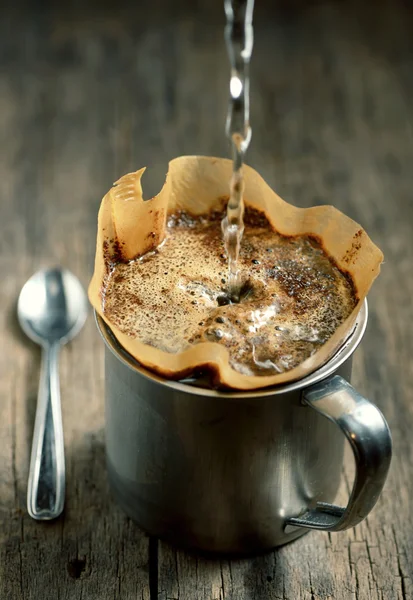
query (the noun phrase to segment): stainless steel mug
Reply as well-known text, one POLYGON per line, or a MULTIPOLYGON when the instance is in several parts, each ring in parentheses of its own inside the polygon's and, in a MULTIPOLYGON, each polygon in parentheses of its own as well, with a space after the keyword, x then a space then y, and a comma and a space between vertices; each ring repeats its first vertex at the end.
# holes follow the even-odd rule
POLYGON ((105 342, 106 428, 106 449, 109 476, 114 495, 125 512, 150 534, 164 538, 176 545, 212 552, 235 554, 254 554, 291 541, 311 529, 336 531, 352 527, 364 519, 374 506, 383 487, 391 460, 391 436, 386 422, 380 411, 349 384, 353 353, 361 340, 367 323, 367 307, 366 303, 359 315, 355 329, 341 349, 321 368, 300 381, 280 387, 249 392, 227 392, 193 386, 189 383, 164 380, 143 368, 121 348, 99 316, 96 323, 105 342), (339 487, 345 436, 351 444, 356 462, 356 476, 352 492, 346 509, 332 504, 339 487))

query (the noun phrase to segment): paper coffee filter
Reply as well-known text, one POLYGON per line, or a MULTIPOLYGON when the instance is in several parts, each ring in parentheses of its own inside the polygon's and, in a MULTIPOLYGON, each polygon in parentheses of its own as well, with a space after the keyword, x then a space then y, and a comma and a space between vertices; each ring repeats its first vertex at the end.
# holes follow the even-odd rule
POLYGON ((116 182, 103 199, 99 210, 95 269, 89 288, 89 298, 95 309, 110 328, 120 344, 142 365, 169 379, 179 379, 204 369, 211 373, 216 384, 239 390, 255 389, 282 384, 302 378, 322 365, 335 353, 350 333, 363 302, 374 280, 379 273, 383 257, 382 253, 358 224, 332 206, 319 206, 306 209, 298 208, 285 202, 270 188, 256 171, 248 166, 244 167, 245 186, 244 199, 246 204, 263 211, 275 230, 284 235, 312 235, 318 238, 323 247, 341 270, 350 274, 356 290, 357 304, 353 311, 332 336, 315 354, 290 371, 268 376, 248 376, 235 371, 230 365, 228 352, 224 346, 211 342, 199 343, 180 353, 169 353, 150 346, 122 332, 104 314, 104 291, 108 275, 116 262, 134 259, 156 248, 166 236, 166 216, 180 208, 195 215, 206 213, 215 208, 221 209, 227 203, 232 164, 230 160, 208 157, 188 156, 170 161, 165 183, 158 195, 147 201, 143 200, 141 181, 145 168, 126 175, 116 182))

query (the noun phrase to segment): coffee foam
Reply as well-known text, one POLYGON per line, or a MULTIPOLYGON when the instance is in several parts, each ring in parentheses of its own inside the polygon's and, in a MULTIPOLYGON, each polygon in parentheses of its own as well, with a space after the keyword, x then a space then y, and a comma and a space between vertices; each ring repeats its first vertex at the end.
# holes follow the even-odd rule
MULTIPOLYGON (((218 299, 225 291, 227 268, 219 228, 208 242, 216 247, 213 253, 202 253, 202 259, 190 264, 190 256, 200 256, 200 236, 188 236, 188 223, 172 228, 186 237, 173 249, 167 237, 166 216, 184 210, 179 218, 190 220, 187 214, 200 215, 223 210, 231 169, 230 161, 201 157, 184 157, 171 162, 166 182, 159 195, 149 201, 143 201, 140 181, 144 170, 125 176, 105 197, 100 208, 95 271, 89 290, 90 299, 98 312, 111 328, 118 341, 143 365, 169 378, 180 378, 200 369, 207 369, 213 372, 218 383, 237 389, 252 389, 294 380, 302 377, 323 364, 336 350, 351 330, 363 300, 380 267, 383 255, 358 225, 331 207, 318 207, 304 210, 291 206, 279 198, 252 169, 245 167, 245 199, 248 206, 263 211, 274 229, 286 236, 311 235, 318 239, 340 269, 349 273, 358 297, 341 315, 330 338, 324 343, 326 331, 319 330, 328 313, 304 306, 305 321, 289 309, 289 299, 305 285, 305 270, 296 272, 286 256, 283 265, 273 263, 271 278, 275 296, 247 311, 239 320, 241 325, 235 326, 240 305, 218 307, 218 299), (278 317, 275 313, 283 315, 283 322, 278 324, 277 341, 286 348, 281 361, 271 361, 271 354, 259 340, 263 321, 278 317), (255 329, 257 343, 253 344, 254 362, 243 360, 242 351, 247 347, 245 327, 255 329), (298 346, 306 346, 311 355, 298 366, 289 349, 295 337, 298 346), (170 269, 182 269, 177 287, 165 274, 170 269), (116 262, 133 260, 136 267, 134 274, 124 266, 116 262), (116 289, 123 290, 123 306, 116 297, 116 289), (157 265, 158 273, 139 267, 157 265), (137 336, 136 323, 145 334, 137 336), (224 316, 224 323, 215 322, 219 316, 224 316), (172 326, 165 327, 165 316, 172 326)), ((258 265, 254 272, 254 290, 268 286, 268 264, 263 277, 258 265)), ((341 314, 337 307, 330 318, 341 314)), ((247 239, 242 249, 247 253, 247 239)), ((304 249, 297 247, 298 255, 304 249)))
POLYGON ((351 312, 356 302, 351 284, 330 261, 316 243, 305 237, 285 238, 274 232, 265 217, 253 210, 253 221, 261 221, 261 227, 251 225, 251 213, 247 206, 243 244, 238 264, 244 279, 244 292, 239 303, 228 303, 228 268, 221 231, 221 215, 217 214, 205 219, 193 219, 185 213, 171 219, 164 244, 157 250, 127 263, 118 263, 109 276, 104 293, 104 313, 107 319, 121 331, 149 345, 171 353, 181 352, 198 343, 210 341, 224 346, 228 351, 230 364, 236 371, 248 375, 269 375, 290 370, 312 355, 328 339, 351 312))

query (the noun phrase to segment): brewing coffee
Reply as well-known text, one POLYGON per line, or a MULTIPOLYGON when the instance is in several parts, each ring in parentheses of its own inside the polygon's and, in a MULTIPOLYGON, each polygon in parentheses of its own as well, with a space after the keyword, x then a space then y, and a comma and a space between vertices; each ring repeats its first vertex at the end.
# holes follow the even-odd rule
POLYGON ((125 175, 105 194, 99 213, 94 275, 89 288, 90 300, 121 346, 142 365, 168 379, 178 379, 207 371, 214 384, 242 390, 278 385, 300 379, 319 368, 333 356, 351 333, 360 308, 380 268, 383 255, 359 225, 331 206, 302 209, 283 201, 252 168, 244 165, 245 230, 239 262, 242 284, 239 302, 229 293, 227 262, 220 225, 228 202, 228 184, 232 169, 231 161, 210 157, 180 157, 170 162, 165 184, 157 195, 148 201, 143 200, 141 181, 144 169, 125 175))
POLYGON ((228 294, 227 263, 221 231, 222 212, 218 210, 196 216, 180 210, 169 216, 166 237, 162 245, 153 251, 129 262, 115 264, 108 278, 103 293, 104 316, 124 333, 171 354, 184 351, 193 345, 208 341, 222 345, 229 351, 229 362, 233 369, 245 375, 265 375, 285 372, 297 366, 317 351, 355 308, 356 298, 351 280, 337 268, 314 237, 304 236, 286 237, 276 233, 263 213, 247 206, 244 217, 245 229, 239 260, 243 279, 239 303, 232 303, 228 294))

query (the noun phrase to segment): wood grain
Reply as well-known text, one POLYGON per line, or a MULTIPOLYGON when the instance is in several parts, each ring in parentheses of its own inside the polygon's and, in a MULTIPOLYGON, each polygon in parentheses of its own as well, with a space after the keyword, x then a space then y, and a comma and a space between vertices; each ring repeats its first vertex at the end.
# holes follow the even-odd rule
MULTIPOLYGON (((81 335, 62 352, 61 379, 67 465, 67 496, 65 516, 52 524, 37 524, 25 514, 25 493, 39 369, 38 349, 20 335, 15 318, 15 302, 21 286, 33 272, 44 265, 65 264, 87 285, 93 265, 96 216, 100 199, 114 180, 127 171, 148 164, 147 195, 160 188, 168 159, 180 154, 229 154, 223 132, 226 108, 228 67, 222 37, 223 15, 221 3, 152 1, 139 10, 133 3, 28 3, 25 8, 10 2, 0 20, 0 195, 1 201, 0 270, 0 395, 0 599, 49 599, 269 600, 408 600, 413 598, 413 518, 411 509, 413 454, 411 435, 413 424, 413 234, 413 70, 412 11, 408 3, 384 1, 360 6, 354 2, 257 2, 252 82, 252 143, 247 159, 284 198, 300 206, 331 203, 361 223, 385 253, 386 262, 370 296, 369 330, 355 360, 353 384, 383 410, 392 429, 395 455, 387 485, 371 517, 353 530, 337 534, 312 533, 270 554, 250 560, 215 561, 189 555, 147 537, 114 505, 109 493, 104 465, 103 352, 91 315, 81 335)), ((352 457, 347 453, 339 501, 345 503, 353 476, 352 457)))

